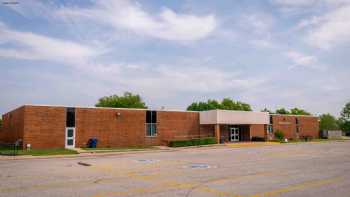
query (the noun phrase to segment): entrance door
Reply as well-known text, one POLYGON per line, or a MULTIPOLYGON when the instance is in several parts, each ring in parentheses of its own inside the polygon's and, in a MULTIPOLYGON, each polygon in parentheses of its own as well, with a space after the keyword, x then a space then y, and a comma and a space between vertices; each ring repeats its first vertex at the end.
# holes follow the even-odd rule
POLYGON ((231 127, 230 130, 230 141, 237 142, 235 141, 239 141, 239 128, 237 127, 231 127))
POLYGON ((65 147, 68 148, 75 148, 75 128, 73 127, 67 127, 66 130, 66 134, 65 147))

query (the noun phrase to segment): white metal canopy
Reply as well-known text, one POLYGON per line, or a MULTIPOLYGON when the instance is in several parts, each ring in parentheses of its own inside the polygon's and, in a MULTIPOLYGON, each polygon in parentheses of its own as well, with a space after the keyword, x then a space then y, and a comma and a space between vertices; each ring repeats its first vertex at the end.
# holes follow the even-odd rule
POLYGON ((204 111, 200 112, 200 124, 238 124, 236 125, 243 124, 269 124, 269 113, 267 112, 261 112, 243 111, 221 110, 210 110, 208 111, 204 111))

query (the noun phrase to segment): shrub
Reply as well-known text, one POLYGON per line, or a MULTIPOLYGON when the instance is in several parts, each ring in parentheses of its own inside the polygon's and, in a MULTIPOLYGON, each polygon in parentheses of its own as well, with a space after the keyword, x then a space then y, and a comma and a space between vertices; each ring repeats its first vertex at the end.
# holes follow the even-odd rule
POLYGON ((201 140, 199 139, 192 139, 194 140, 190 140, 192 141, 192 145, 194 146, 201 145, 201 140))
POLYGON ((169 144, 170 147, 178 147, 191 146, 206 145, 210 144, 214 144, 216 143, 216 139, 212 137, 213 138, 203 138, 199 139, 183 140, 178 140, 170 141, 169 144))
POLYGON ((278 130, 274 133, 276 139, 280 141, 283 141, 284 139, 284 133, 282 131, 278 130))
POLYGON ((265 141, 265 138, 264 137, 254 136, 251 138, 251 141, 259 141, 260 142, 265 141))
POLYGON ((216 138, 206 138, 204 139, 205 143, 206 144, 216 144, 217 143, 216 138))

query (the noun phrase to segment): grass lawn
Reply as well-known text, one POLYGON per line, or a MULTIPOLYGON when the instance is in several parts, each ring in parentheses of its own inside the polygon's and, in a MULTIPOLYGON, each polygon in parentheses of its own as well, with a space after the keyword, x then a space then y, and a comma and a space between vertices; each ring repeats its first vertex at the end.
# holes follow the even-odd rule
MULTIPOLYGON (((74 154, 78 154, 78 152, 74 150, 72 150, 61 148, 57 148, 53 149, 40 149, 24 150, 19 150, 17 151, 17 155, 25 155, 40 156, 57 155, 65 155, 74 154)), ((6 148, 8 149, 0 149, 0 153, 5 155, 8 154, 12 154, 13 152, 13 150, 6 148)))

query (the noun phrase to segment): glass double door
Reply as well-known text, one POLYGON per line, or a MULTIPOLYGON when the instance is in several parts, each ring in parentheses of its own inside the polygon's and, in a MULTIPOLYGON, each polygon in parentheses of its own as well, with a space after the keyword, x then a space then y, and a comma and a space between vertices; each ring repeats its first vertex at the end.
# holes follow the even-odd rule
POLYGON ((240 140, 240 136, 239 127, 230 127, 230 141, 235 142, 236 142, 240 140))

